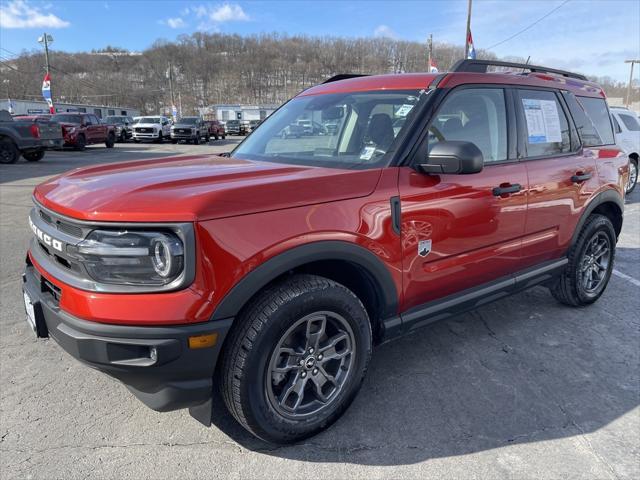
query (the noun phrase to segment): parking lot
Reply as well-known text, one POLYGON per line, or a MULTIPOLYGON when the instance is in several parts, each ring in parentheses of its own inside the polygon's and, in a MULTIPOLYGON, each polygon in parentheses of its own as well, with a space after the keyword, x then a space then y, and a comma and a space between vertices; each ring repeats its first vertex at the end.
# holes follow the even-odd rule
POLYGON ((47 178, 73 168, 125 160, 228 151, 239 141, 234 137, 204 145, 117 144, 115 148, 89 147, 83 152, 50 152, 42 161, 0 166, 0 267, 0 473, 2 478, 309 478, 598 478, 640 478, 640 186, 627 200, 624 229, 619 241, 614 275, 601 301, 586 309, 570 309, 559 304, 541 287, 507 298, 376 348, 364 387, 349 411, 331 429, 301 444, 282 448, 265 444, 249 436, 216 404, 220 415, 210 429, 194 421, 186 411, 158 413, 147 408, 117 382, 76 362, 51 340, 36 341, 25 320, 20 277, 30 233, 26 223, 33 187, 47 178))

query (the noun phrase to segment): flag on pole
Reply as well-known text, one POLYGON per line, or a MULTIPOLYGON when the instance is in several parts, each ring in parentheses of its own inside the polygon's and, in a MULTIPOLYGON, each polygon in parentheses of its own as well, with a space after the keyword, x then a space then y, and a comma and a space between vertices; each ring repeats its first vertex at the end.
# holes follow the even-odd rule
POLYGON ((437 63, 435 60, 431 59, 430 58, 429 71, 431 73, 438 73, 437 63))
POLYGON ((473 43, 471 31, 469 29, 467 37, 467 48, 468 50, 467 59, 476 59, 476 54, 475 49, 473 43))
POLYGON ((9 114, 13 115, 14 113, 14 107, 11 98, 8 98, 8 110, 9 114))
POLYGON ((43 80, 42 89, 42 95, 49 107, 50 114, 55 114, 51 93, 50 76, 47 72, 43 80))

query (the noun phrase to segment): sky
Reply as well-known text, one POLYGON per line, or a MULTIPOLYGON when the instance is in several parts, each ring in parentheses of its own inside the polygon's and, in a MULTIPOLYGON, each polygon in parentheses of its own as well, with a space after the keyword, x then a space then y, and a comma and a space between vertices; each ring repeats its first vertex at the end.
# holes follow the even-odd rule
MULTIPOLYGON (((303 34, 315 36, 373 37, 380 36, 424 43, 431 33, 435 40, 463 45, 465 38, 467 0, 416 0, 270 1, 233 1, 227 2, 143 0, 0 0, 0 59, 7 59, 23 51, 40 48, 36 39, 45 31, 55 37, 51 49, 75 52, 102 48, 109 45, 140 52, 159 39, 174 40, 180 35, 198 31, 232 33, 243 35, 264 33, 303 34)), ((475 49, 488 49, 499 56, 531 57, 530 63, 577 71, 591 75, 608 76, 620 81, 628 81, 629 66, 624 59, 640 58, 640 0, 473 0, 471 27, 475 49)))

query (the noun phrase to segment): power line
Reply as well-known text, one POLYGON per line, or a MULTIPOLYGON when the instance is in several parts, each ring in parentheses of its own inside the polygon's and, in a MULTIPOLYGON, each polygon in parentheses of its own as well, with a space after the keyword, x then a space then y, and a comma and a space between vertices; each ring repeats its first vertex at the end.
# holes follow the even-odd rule
POLYGON ((539 23, 546 18, 558 10, 571 0, 565 0, 564 2, 540 18, 525 28, 516 33, 504 40, 488 47, 486 47, 486 50, 490 50, 500 45, 505 43, 528 30, 539 23))

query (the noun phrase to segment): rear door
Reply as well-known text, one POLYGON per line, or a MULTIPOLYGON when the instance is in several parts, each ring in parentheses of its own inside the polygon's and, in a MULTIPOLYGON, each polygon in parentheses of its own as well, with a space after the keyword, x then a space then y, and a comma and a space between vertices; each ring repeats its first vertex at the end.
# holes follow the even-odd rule
MULTIPOLYGON (((584 206, 599 185, 594 156, 591 152, 582 148, 567 102, 575 103, 575 98, 570 94, 561 95, 559 91, 543 89, 517 89, 516 104, 520 145, 520 154, 526 166, 529 185, 528 206, 522 253, 524 266, 531 266, 561 258, 566 252, 584 206)), ((571 107, 581 108, 576 104, 571 107)))
POLYGON ((425 174, 408 167, 401 167, 399 174, 399 191, 401 199, 401 237, 403 260, 404 310, 507 276, 520 269, 520 247, 525 225, 527 180, 525 167, 516 157, 516 131, 510 90, 499 87, 459 87, 447 95, 432 120, 429 129, 429 145, 445 140, 467 141, 476 144, 483 153, 484 167, 480 173, 467 175, 425 174))

